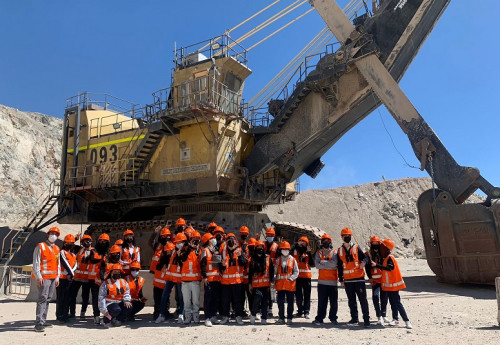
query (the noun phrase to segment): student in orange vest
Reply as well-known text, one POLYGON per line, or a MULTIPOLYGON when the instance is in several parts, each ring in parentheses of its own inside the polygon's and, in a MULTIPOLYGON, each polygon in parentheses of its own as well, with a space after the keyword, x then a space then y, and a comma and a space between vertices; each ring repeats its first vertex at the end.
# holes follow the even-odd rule
POLYGON ((59 260, 60 252, 59 247, 54 244, 60 235, 60 230, 56 227, 51 227, 47 233, 47 240, 38 244, 34 249, 33 258, 33 265, 32 278, 37 279, 38 295, 36 310, 36 314, 35 331, 39 332, 43 332, 46 327, 51 327, 51 325, 46 323, 49 304, 56 288, 59 284, 60 268, 59 260))
POLYGON ((203 246, 200 257, 200 264, 202 279, 202 284, 204 288, 204 302, 205 322, 205 326, 210 327, 217 322, 216 313, 217 315, 217 308, 219 301, 221 275, 220 270, 221 262, 220 258, 216 259, 215 254, 215 250, 216 240, 211 233, 205 233, 202 238, 202 246, 203 246))
POLYGON ((202 279, 199 256, 198 253, 201 237, 199 231, 193 231, 189 239, 189 244, 182 249, 181 256, 182 266, 181 270, 182 282, 182 294, 184 302, 184 324, 189 325, 192 321, 197 325, 200 321, 199 311, 200 297, 200 283, 202 279))
POLYGON ((357 244, 352 243, 352 238, 353 234, 352 230, 348 228, 341 229, 341 238, 344 240, 342 246, 338 249, 337 254, 339 258, 338 265, 338 276, 343 288, 344 286, 348 299, 348 303, 351 315, 351 319, 348 324, 359 324, 356 296, 360 303, 362 311, 364 323, 363 324, 366 328, 370 327, 369 306, 368 306, 365 282, 364 278, 365 274, 365 266, 369 263, 369 259, 357 244))
POLYGON ((154 274, 156 270, 155 268, 159 261, 161 254, 162 254, 167 243, 171 242, 171 233, 168 227, 161 228, 159 225, 152 234, 150 240, 150 245, 153 250, 153 254, 150 265, 150 273, 154 274))
MULTIPOLYGON (((279 243, 275 242, 276 236, 274 228, 267 228, 265 233, 266 237, 266 243, 265 241, 266 249, 266 253, 271 259, 274 265, 276 265, 276 261, 278 254, 278 244, 279 243)), ((273 308, 273 299, 272 297, 274 293, 274 287, 271 287, 271 294, 269 295, 268 308, 268 317, 273 317, 272 306, 273 308)))
POLYGON ((338 264, 338 258, 337 251, 333 248, 331 235, 325 233, 321 238, 321 245, 315 256, 315 264, 318 270, 318 283, 317 287, 318 295, 318 306, 317 315, 313 323, 316 325, 322 325, 326 316, 327 306, 330 305, 328 317, 332 324, 337 325, 338 295, 338 272, 337 268, 338 264))
POLYGON ((184 232, 187 227, 187 224, 185 220, 186 219, 180 218, 178 219, 177 220, 175 226, 175 230, 174 234, 176 235, 179 233, 184 233, 184 232))
POLYGON ((57 295, 56 300, 56 317, 59 322, 64 323, 68 323, 70 308, 71 306, 71 314, 75 315, 75 305, 71 305, 71 289, 73 280, 74 272, 76 269, 76 256, 72 251, 74 247, 75 239, 73 235, 69 234, 64 237, 62 250, 60 252, 60 268, 59 285, 56 290, 57 295))
POLYGON ((222 277, 221 282, 222 286, 223 306, 223 310, 221 324, 225 324, 229 322, 229 314, 231 304, 236 317, 236 322, 241 326, 243 323, 242 315, 243 317, 242 301, 243 297, 242 293, 243 273, 247 263, 247 259, 238 244, 236 237, 233 233, 228 233, 225 245, 222 246, 222 277))
POLYGON ((215 222, 211 222, 207 227, 207 232, 213 235, 214 230, 217 228, 217 224, 215 222))
POLYGON ((249 291, 248 267, 249 251, 248 246, 249 228, 246 226, 241 226, 239 230, 239 245, 241 249, 247 260, 247 264, 244 269, 243 274, 243 280, 242 289, 243 287, 242 296, 242 301, 243 317, 247 317, 248 315, 245 309, 245 300, 248 300, 248 304, 250 307, 251 299, 251 294, 249 291))
POLYGON ((276 261, 276 282, 277 300, 279 312, 279 317, 276 323, 281 324, 285 323, 285 299, 287 303, 287 324, 291 324, 293 318, 294 300, 294 296, 296 288, 296 280, 299 274, 298 264, 294 257, 290 254, 291 246, 286 240, 280 243, 279 247, 281 255, 276 261))
POLYGON ((371 266, 383 270, 382 274, 381 287, 383 292, 382 295, 382 305, 387 304, 387 300, 389 300, 391 307, 393 320, 388 324, 391 326, 397 326, 399 323, 398 313, 401 316, 406 325, 406 329, 412 329, 412 325, 401 302, 399 292, 406 287, 400 271, 399 266, 395 258, 391 254, 391 252, 394 248, 394 242, 389 239, 385 239, 381 245, 381 256, 383 260, 383 264, 379 264, 374 261, 371 262, 371 266))
MULTIPOLYGON (((253 307, 253 295, 251 291, 250 292, 249 279, 249 266, 255 249, 255 245, 257 242, 256 238, 251 237, 248 239, 247 246, 246 254, 247 260, 247 264, 245 268, 244 275, 244 280, 245 288, 244 293, 246 293, 248 302, 248 306, 250 313, 253 307)), ((259 321, 260 319, 260 311, 259 313, 259 321)), ((244 313, 245 315, 245 310, 244 313)))
POLYGON ((111 268, 109 277, 104 281, 99 290, 99 299, 98 297, 99 309, 104 316, 103 321, 103 326, 109 326, 110 323, 113 326, 120 326, 132 309, 131 299, 129 285, 125 279, 121 278, 123 273, 122 266, 119 264, 114 264, 111 268))
POLYGON ((188 245, 188 240, 186 235, 182 232, 179 232, 175 237, 174 241, 176 248, 170 258, 168 265, 164 270, 166 270, 166 284, 162 294, 160 305, 160 314, 154 322, 158 324, 165 321, 168 312, 167 308, 171 292, 174 287, 176 288, 176 299, 178 318, 178 324, 184 324, 184 302, 182 294, 182 275, 181 270, 182 266, 181 253, 183 252, 183 248, 188 245))
POLYGON ((311 267, 315 266, 314 260, 312 256, 311 249, 309 245, 309 239, 305 236, 299 238, 298 242, 294 247, 292 253, 298 264, 299 271, 299 275, 296 282, 296 289, 295 296, 298 310, 296 316, 300 317, 304 316, 308 320, 310 317, 311 285, 312 277, 312 272, 311 267))
POLYGON ((89 280, 90 290, 92 295, 92 299, 93 315, 94 324, 99 325, 100 323, 100 314, 98 306, 98 296, 99 290, 101 283, 100 274, 101 270, 101 266, 105 266, 105 262, 108 252, 110 243, 110 239, 108 234, 102 233, 98 238, 96 245, 90 256, 89 275, 89 280))
MULTIPOLYGON (((156 320, 160 314, 160 308, 162 295, 166 285, 166 274, 167 272, 166 267, 168 266, 171 256, 175 250, 175 246, 172 242, 168 242, 164 247, 158 263, 154 268, 153 292, 154 306, 153 316, 153 320, 156 320)), ((170 308, 170 302, 168 298, 167 302, 165 316, 166 318, 170 317, 169 306, 170 308)))
MULTIPOLYGON (((370 282, 372 286, 372 299, 377 318, 378 320, 377 325, 383 325, 385 314, 386 316, 386 305, 382 306, 380 302, 381 292, 381 288, 382 270, 379 268, 370 266, 366 266, 366 272, 370 282)), ((380 245, 381 241, 378 236, 372 236, 370 239, 370 249, 368 253, 364 253, 369 257, 371 261, 381 265, 383 261, 381 257, 380 250, 380 245)), ((386 319, 388 323, 390 321, 386 319)))
POLYGON ((147 300, 144 296, 142 290, 145 282, 144 278, 139 276, 139 272, 141 268, 140 264, 137 262, 133 262, 130 266, 131 270, 131 274, 126 277, 130 292, 132 307, 130 311, 127 316, 129 321, 135 321, 135 315, 144 308, 145 304, 147 300))
POLYGON ((80 319, 84 320, 89 301, 91 287, 89 281, 89 270, 93 267, 90 261, 94 248, 91 246, 92 242, 92 237, 88 234, 84 234, 80 240, 80 246, 76 254, 77 264, 77 269, 75 270, 74 279, 72 286, 72 304, 75 304, 81 286, 82 291, 81 295, 82 301, 80 316, 80 319))
POLYGON ((267 314, 271 283, 272 285, 274 282, 274 266, 269 256, 265 254, 265 244, 261 241, 256 241, 255 248, 248 266, 249 282, 249 288, 252 293, 252 298, 253 302, 251 309, 250 323, 254 324, 257 318, 257 313, 261 315, 261 324, 267 324, 267 314))
POLYGON ((127 228, 123 235, 123 240, 124 242, 122 248, 121 262, 123 271, 126 275, 130 274, 130 264, 134 262, 141 262, 140 247, 136 246, 135 241, 135 235, 133 231, 127 228))

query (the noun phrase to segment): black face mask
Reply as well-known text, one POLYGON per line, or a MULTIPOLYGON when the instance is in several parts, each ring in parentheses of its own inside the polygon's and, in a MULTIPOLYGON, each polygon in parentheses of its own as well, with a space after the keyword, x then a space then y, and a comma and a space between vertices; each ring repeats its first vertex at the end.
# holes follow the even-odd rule
POLYGON ((167 238, 165 237, 160 237, 159 239, 159 243, 163 245, 165 245, 167 242, 167 238))
POLYGON ((120 255, 118 254, 111 254, 109 258, 110 262, 115 263, 117 263, 119 261, 120 255))
POLYGON ((124 241, 128 243, 133 243, 134 242, 134 238, 128 238, 124 241))
POLYGON ((74 245, 72 244, 64 244, 63 247, 63 249, 67 251, 71 251, 72 250, 74 245))
POLYGON ((192 247, 194 248, 198 246, 200 242, 199 240, 193 240, 191 243, 191 247, 192 247))
POLYGON ((241 238, 243 241, 247 239, 248 237, 248 235, 241 235, 241 238))
POLYGON ((260 248, 256 250, 256 254, 260 256, 262 256, 264 253, 264 249, 260 248))
POLYGON ((175 235, 176 234, 184 232, 184 229, 182 227, 177 227, 175 231, 175 235))
POLYGON ((216 238, 217 242, 220 242, 222 239, 222 235, 218 234, 217 236, 216 234, 216 238))
POLYGON ((299 252, 302 253, 304 253, 307 249, 307 247, 302 245, 300 245, 297 247, 299 252))
POLYGON ((112 277, 114 280, 117 280, 121 278, 121 274, 113 274, 112 277))
POLYGON ((234 239, 230 238, 231 239, 228 239, 227 243, 229 247, 233 247, 234 245, 234 239))
POLYGON ((344 242, 346 243, 350 243, 351 241, 351 236, 344 236, 344 242))
POLYGON ((372 244, 371 248, 372 248, 373 251, 377 251, 377 253, 380 249, 380 245, 378 244, 372 244))
POLYGON ((109 242, 107 241, 101 242, 103 241, 98 241, 96 245, 96 250, 98 253, 102 255, 107 253, 109 246, 109 242))
POLYGON ((326 241, 324 242, 322 242, 321 245, 322 248, 330 248, 330 242, 326 241))
POLYGON ((88 248, 90 247, 91 243, 87 241, 84 241, 82 244, 83 247, 88 248))

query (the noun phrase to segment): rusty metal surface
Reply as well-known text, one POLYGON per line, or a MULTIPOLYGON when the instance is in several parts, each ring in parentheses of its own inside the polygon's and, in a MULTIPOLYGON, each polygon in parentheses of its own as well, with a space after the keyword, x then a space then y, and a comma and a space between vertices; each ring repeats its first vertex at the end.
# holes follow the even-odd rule
POLYGON ((288 241, 293 245, 300 237, 304 236, 308 237, 312 251, 315 252, 318 247, 319 242, 321 237, 325 232, 319 228, 308 225, 298 223, 288 222, 273 222, 274 227, 278 236, 288 241))

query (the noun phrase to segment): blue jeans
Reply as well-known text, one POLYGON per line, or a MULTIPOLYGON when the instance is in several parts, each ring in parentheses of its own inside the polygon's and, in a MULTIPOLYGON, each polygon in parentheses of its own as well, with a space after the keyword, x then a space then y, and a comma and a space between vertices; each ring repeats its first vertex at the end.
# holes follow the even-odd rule
POLYGON ((176 296, 177 310, 179 315, 184 314, 184 305, 182 293, 182 283, 175 283, 171 281, 167 281, 161 298, 160 307, 160 315, 165 317, 168 313, 167 307, 171 292, 175 285, 176 291, 176 296))

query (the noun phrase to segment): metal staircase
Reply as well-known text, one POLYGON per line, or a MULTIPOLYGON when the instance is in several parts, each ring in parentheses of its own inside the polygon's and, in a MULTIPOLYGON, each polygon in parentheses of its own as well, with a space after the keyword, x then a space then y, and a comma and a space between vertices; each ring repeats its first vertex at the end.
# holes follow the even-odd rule
POLYGON ((60 218, 59 214, 49 219, 49 220, 42 224, 51 210, 56 205, 60 198, 60 188, 59 183, 54 180, 50 183, 48 195, 38 203, 38 206, 28 219, 24 226, 22 226, 20 231, 17 224, 11 229, 3 239, 0 254, 0 265, 7 265, 10 261, 26 242, 31 234, 48 225, 60 218))
MULTIPOLYGON (((142 172, 144 171, 151 157, 154 153, 160 142, 163 135, 161 132, 148 132, 145 136, 141 141, 132 159, 128 162, 125 173, 122 177, 122 182, 138 182, 142 172)), ((144 181, 148 180, 146 175, 144 181)))

